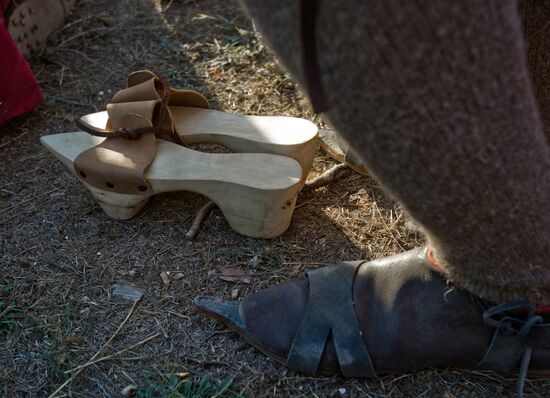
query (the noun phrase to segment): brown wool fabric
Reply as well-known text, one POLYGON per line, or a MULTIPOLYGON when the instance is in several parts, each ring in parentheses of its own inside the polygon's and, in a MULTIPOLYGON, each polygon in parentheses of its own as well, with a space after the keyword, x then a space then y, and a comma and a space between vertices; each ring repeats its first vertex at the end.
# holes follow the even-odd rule
MULTIPOLYGON (((506 0, 412 1, 320 0, 316 35, 322 80, 330 108, 326 117, 363 158, 371 171, 406 209, 427 235, 439 261, 444 263, 453 282, 488 300, 499 302, 527 298, 537 305, 548 305, 550 300, 550 147, 546 140, 528 72, 521 23, 516 2, 506 0)), ((299 19, 299 2, 295 0, 243 0, 257 27, 298 82, 303 82, 299 19)))
POLYGON ((533 83, 535 96, 537 99, 541 116, 546 133, 548 142, 550 142, 550 1, 546 0, 523 0, 519 2, 519 9, 523 24, 523 29, 527 51, 527 58, 531 79, 533 83))

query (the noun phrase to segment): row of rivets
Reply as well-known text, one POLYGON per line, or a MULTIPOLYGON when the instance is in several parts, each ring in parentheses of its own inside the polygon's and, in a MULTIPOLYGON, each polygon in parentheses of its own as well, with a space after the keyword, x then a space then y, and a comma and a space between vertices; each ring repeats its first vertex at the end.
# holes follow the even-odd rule
MULTIPOLYGON (((147 191, 147 187, 142 185, 138 187, 139 191, 143 192, 147 191)), ((114 189, 114 184, 110 182, 106 182, 106 186, 111 189, 114 189)), ((81 170, 79 173, 82 178, 87 178, 87 176, 85 172, 81 170)))
MULTIPOLYGON (((19 14, 20 18, 20 22, 21 26, 24 26, 25 24, 25 14, 21 10, 19 14)), ((18 24, 16 20, 12 20, 12 22, 11 22, 13 26, 17 26, 18 24)), ((28 10, 29 15, 31 15, 33 14, 33 10, 34 9, 30 8, 28 10)))

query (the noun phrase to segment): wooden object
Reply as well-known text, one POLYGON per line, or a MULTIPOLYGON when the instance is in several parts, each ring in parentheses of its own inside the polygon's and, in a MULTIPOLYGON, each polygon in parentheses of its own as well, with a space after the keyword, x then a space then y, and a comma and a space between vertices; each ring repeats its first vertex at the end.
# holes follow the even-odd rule
POLYGON ((340 180, 347 177, 353 173, 349 166, 345 163, 340 163, 327 170, 322 174, 310 180, 305 182, 304 190, 314 190, 340 180))
MULTIPOLYGON (((233 229, 243 235, 259 238, 271 238, 279 235, 287 229, 293 212, 297 195, 302 183, 302 168, 296 160, 284 156, 262 153, 216 154, 199 152, 162 140, 157 140, 157 153, 145 176, 154 191, 142 195, 122 194, 92 187, 84 183, 109 217, 120 219, 128 219, 137 214, 153 194, 171 191, 189 191, 203 194, 216 203, 233 229)), ((102 142, 105 138, 92 136, 84 132, 45 135, 41 139, 42 144, 64 164, 71 172, 75 173, 73 161, 83 151, 102 142)))
MULTIPOLYGON (((317 144, 318 126, 307 120, 293 117, 277 116, 254 116, 240 115, 207 109, 177 106, 171 106, 169 108, 176 131, 186 144, 211 143, 220 144, 235 152, 254 153, 267 153, 288 156, 298 161, 302 168, 302 183, 305 179, 311 168, 317 144)), ((88 123, 101 128, 105 128, 108 118, 107 112, 103 111, 92 114, 86 116, 88 123)))
POLYGON ((191 240, 194 239, 200 230, 200 228, 205 218, 209 215, 211 211, 217 207, 213 201, 209 201, 197 212, 191 226, 185 235, 186 238, 191 240))
POLYGON ((13 1, 13 7, 8 8, 9 14, 7 16, 5 24, 18 49, 26 58, 39 53, 44 49, 48 36, 62 26, 68 15, 78 0, 25 0, 23 1, 13 1))

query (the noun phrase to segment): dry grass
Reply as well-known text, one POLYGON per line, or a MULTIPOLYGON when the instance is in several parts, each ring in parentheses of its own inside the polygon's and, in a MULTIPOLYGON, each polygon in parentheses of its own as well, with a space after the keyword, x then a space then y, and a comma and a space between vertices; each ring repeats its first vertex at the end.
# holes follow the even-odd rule
MULTIPOLYGON (((301 274, 304 269, 343 259, 375 258, 415 247, 423 242, 404 220, 400 209, 382 193, 375 180, 355 174, 331 186, 301 195, 290 229, 277 240, 256 240, 235 234, 215 209, 195 241, 186 241, 184 235, 195 213, 207 199, 191 193, 164 194, 153 198, 139 216, 126 222, 107 219, 83 186, 38 144, 39 135, 73 130, 73 117, 102 109, 114 91, 122 87, 127 73, 147 66, 171 78, 173 85, 194 88, 204 93, 216 108, 238 113, 294 115, 315 120, 307 102, 268 52, 235 1, 83 0, 64 28, 51 37, 46 53, 31 63, 46 96, 46 105, 30 114, 3 125, 0 131, 0 249, 0 312, 10 305, 12 310, 0 320, 0 393, 7 397, 47 396, 69 377, 64 372, 88 361, 117 329, 133 304, 113 295, 112 285, 123 280, 145 289, 145 295, 129 319, 101 356, 118 352, 154 334, 160 336, 111 359, 88 366, 63 392, 74 397, 116 397, 128 383, 146 387, 173 374, 192 380, 203 377, 215 384, 234 377, 233 391, 248 397, 294 396, 436 397, 508 397, 515 381, 490 373, 440 370, 367 381, 304 377, 270 361, 220 326, 194 313, 190 301, 200 293, 228 297, 235 286, 217 279, 213 273, 218 266, 236 266, 256 275, 251 286, 239 286, 240 296, 301 274), (166 286, 159 275, 163 271, 181 272, 186 276, 166 286)), ((312 177, 334 164, 319 151, 312 177)), ((550 388, 549 382, 531 382, 525 390, 533 396, 550 388)))

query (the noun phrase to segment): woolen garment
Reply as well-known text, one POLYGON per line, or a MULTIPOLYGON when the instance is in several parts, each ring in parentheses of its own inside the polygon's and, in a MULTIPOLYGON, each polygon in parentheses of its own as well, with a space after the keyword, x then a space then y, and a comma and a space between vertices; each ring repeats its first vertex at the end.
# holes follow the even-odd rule
MULTIPOLYGON (((362 158, 370 171, 411 216, 428 238, 438 261, 444 265, 452 282, 490 301, 499 302, 528 298, 534 305, 549 305, 550 297, 550 146, 545 135, 527 64, 525 43, 517 2, 512 0, 472 0, 450 1, 348 0, 343 2, 319 0, 315 35, 321 80, 329 109, 325 116, 362 158)), ((297 81, 305 82, 300 16, 300 2, 295 0, 243 0, 258 29, 297 81)))

